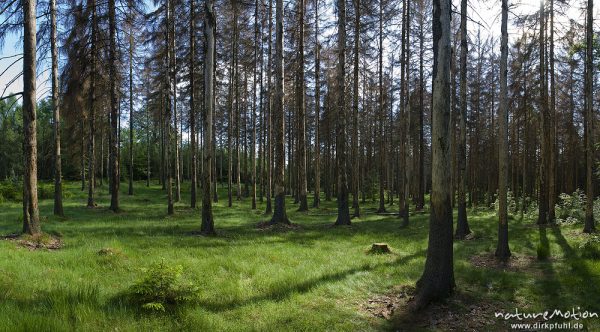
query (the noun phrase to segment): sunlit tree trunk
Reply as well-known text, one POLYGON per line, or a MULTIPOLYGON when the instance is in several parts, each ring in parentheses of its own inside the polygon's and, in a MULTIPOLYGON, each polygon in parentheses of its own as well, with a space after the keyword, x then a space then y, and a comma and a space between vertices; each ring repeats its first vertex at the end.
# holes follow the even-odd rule
POLYGON ((36 49, 37 45, 36 34, 36 0, 23 0, 22 4, 23 10, 23 25, 24 27, 23 42, 23 121, 24 139, 23 144, 24 164, 23 187, 23 233, 33 235, 37 235, 41 233, 41 227, 39 217, 37 186, 37 143, 36 120, 36 49))
POLYGON ((58 61, 57 30, 57 17, 56 0, 50 0, 51 30, 51 39, 52 75, 52 97, 54 132, 54 215, 60 216, 64 216, 62 197, 62 172, 61 149, 61 141, 60 137, 61 133, 60 124, 60 111, 59 96, 58 61))

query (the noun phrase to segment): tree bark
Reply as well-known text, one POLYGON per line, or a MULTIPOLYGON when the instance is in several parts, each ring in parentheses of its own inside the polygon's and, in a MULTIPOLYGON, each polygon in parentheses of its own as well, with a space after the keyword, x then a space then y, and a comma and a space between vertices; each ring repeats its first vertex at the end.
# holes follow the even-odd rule
POLYGON ((57 17, 56 0, 50 0, 51 28, 51 45, 52 67, 52 98, 54 129, 54 215, 64 217, 64 212, 62 198, 62 172, 61 149, 61 143, 60 114, 59 93, 58 62, 57 29, 57 17))
POLYGON ((586 203, 585 220, 584 233, 594 233, 596 229, 593 213, 593 167, 594 159, 593 130, 594 125, 593 102, 592 94, 593 92, 593 6, 593 0, 587 0, 587 7, 586 46, 586 52, 585 65, 586 69, 585 74, 585 128, 586 133, 585 137, 586 163, 586 194, 587 198, 586 203))
POLYGON ((455 235, 456 239, 464 239, 465 236, 471 233, 468 222, 466 207, 466 163, 467 159, 466 152, 466 140, 467 98, 467 56, 468 52, 467 33, 467 0, 461 0, 461 20, 460 27, 461 33, 460 74, 460 103, 459 124, 458 161, 458 208, 457 227, 455 235))
POLYGON ((508 57, 508 35, 507 28, 508 6, 508 0, 502 0, 501 43, 500 78, 500 91, 498 147, 499 151, 498 157, 499 162, 498 166, 499 210, 498 214, 499 218, 498 241, 497 247, 495 255, 499 260, 506 261, 511 255, 508 240, 508 217, 507 198, 508 176, 508 117, 507 67, 508 57))
MULTIPOLYGON (((133 106, 133 54, 134 50, 133 33, 133 17, 134 16, 130 17, 129 44, 129 176, 128 195, 133 195, 133 170, 134 156, 133 152, 134 144, 134 128, 133 123, 134 119, 133 106)), ((132 0, 129 0, 128 3, 130 13, 128 14, 133 15, 133 5, 132 0)))
POLYGON ((304 47, 305 27, 304 16, 306 4, 304 0, 299 0, 299 18, 298 49, 298 69, 296 82, 297 84, 297 89, 296 93, 297 97, 298 123, 298 158, 297 162, 298 166, 298 176, 299 204, 298 211, 308 211, 307 193, 306 146, 306 124, 305 85, 304 58, 304 47))
MULTIPOLYGON (((119 131, 118 94, 117 87, 115 79, 110 79, 110 114, 112 131, 111 132, 111 200, 110 209, 114 212, 119 212, 119 189, 120 185, 119 164, 119 131)), ((116 9, 115 0, 108 0, 109 16, 109 33, 110 37, 109 54, 110 62, 109 69, 111 78, 117 77, 116 30, 116 9)))
POLYGON ((216 24, 214 9, 214 0, 209 0, 205 2, 205 22, 204 31, 206 43, 205 55, 204 78, 204 87, 205 91, 204 95, 205 113, 203 118, 204 122, 203 135, 204 133, 204 142, 203 146, 204 152, 203 182, 202 187, 203 192, 202 201, 202 216, 201 233, 211 235, 215 233, 211 197, 212 190, 211 183, 211 169, 213 154, 212 143, 213 135, 212 131, 213 121, 213 107, 214 83, 215 47, 215 40, 214 31, 216 24))
POLYGON ((36 109, 36 49, 37 45, 36 34, 36 0, 23 0, 23 24, 24 28, 23 51, 23 118, 24 140, 23 146, 24 162, 23 191, 23 233, 33 235, 37 235, 41 233, 41 226, 39 218, 37 187, 37 154, 36 109))
POLYGON ((337 75, 336 79, 337 83, 337 98, 336 145, 337 179, 337 200, 338 214, 335 225, 351 225, 348 200, 348 187, 346 157, 346 123, 345 100, 345 64, 346 60, 345 56, 346 42, 346 7, 345 0, 336 0, 338 12, 338 46, 338 54, 337 75))
POLYGON ((276 32, 275 55, 275 94, 273 116, 275 135, 275 165, 274 169, 275 181, 274 191, 275 197, 275 206, 273 215, 269 224, 278 224, 276 223, 290 224, 287 214, 285 204, 285 139, 284 134, 285 130, 284 111, 284 77, 283 54, 283 21, 284 13, 283 0, 276 0, 276 32))
POLYGON ((431 212, 430 216, 428 248, 424 272, 417 284, 417 293, 415 299, 414 309, 421 309, 432 301, 442 299, 449 296, 453 292, 454 286, 452 217, 450 175, 448 168, 450 164, 449 145, 449 120, 451 112, 450 97, 450 37, 451 31, 450 22, 451 0, 433 0, 433 48, 434 54, 433 75, 432 170, 431 212))
POLYGON ((545 56, 545 17, 544 0, 540 0, 540 34, 539 38, 540 68, 540 107, 541 113, 540 117, 541 147, 541 160, 539 166, 539 189, 538 206, 539 208, 537 224, 548 224, 548 174, 549 176, 548 168, 550 164, 549 155, 550 144, 548 135, 549 129, 549 113, 547 95, 546 72, 545 65, 546 61, 545 56))
POLYGON ((320 208, 320 191, 321 163, 320 124, 321 109, 320 90, 320 55, 318 33, 319 35, 319 25, 318 27, 319 19, 319 4, 318 0, 314 0, 315 20, 315 149, 314 172, 315 182, 313 208, 320 208))
POLYGON ((352 183, 353 201, 352 206, 353 210, 353 217, 360 217, 359 194, 359 174, 360 166, 358 134, 358 128, 359 106, 358 102, 359 88, 359 71, 360 49, 360 36, 361 0, 354 0, 355 14, 354 39, 354 47, 353 86, 353 115, 352 119, 353 123, 352 136, 352 178, 353 176, 352 183))
POLYGON ((267 154, 266 169, 267 169, 266 176, 266 203, 265 214, 268 215, 272 213, 272 161, 273 157, 272 128, 273 95, 272 88, 272 45, 272 14, 273 0, 269 0, 268 19, 268 51, 267 74, 267 88, 268 90, 266 119, 267 117, 267 140, 266 149, 267 154))
MULTIPOLYGON (((189 30, 190 56, 189 60, 190 80, 190 105, 189 116, 191 165, 191 171, 190 204, 191 208, 196 208, 197 196, 197 176, 198 172, 197 168, 198 164, 197 157, 197 145, 196 138, 197 138, 196 125, 195 85, 195 27, 196 25, 195 0, 190 0, 190 23, 189 30)), ((212 107, 211 96, 204 96, 204 105, 207 106, 207 99, 212 107)), ((207 36, 213 37, 213 43, 214 41, 214 36, 210 36, 210 32, 207 31, 208 27, 204 29, 207 36)), ((205 10, 205 11, 212 9, 211 4, 207 4, 210 8, 205 10)), ((206 140, 203 145, 206 145, 206 140)), ((210 124, 212 130, 212 124, 210 124)))
MULTIPOLYGON (((379 7, 379 33, 378 40, 379 38, 378 72, 378 88, 379 106, 378 111, 379 133, 378 132, 379 140, 379 206, 377 213, 386 213, 385 202, 385 169, 386 159, 384 129, 384 105, 383 82, 383 4, 380 0, 379 7)), ((345 104, 343 103, 337 106, 344 108, 345 104)))

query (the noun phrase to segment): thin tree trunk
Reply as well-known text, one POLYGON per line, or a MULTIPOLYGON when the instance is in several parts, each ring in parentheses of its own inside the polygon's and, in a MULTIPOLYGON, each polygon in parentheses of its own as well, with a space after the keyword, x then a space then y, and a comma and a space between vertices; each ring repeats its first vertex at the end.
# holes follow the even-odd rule
MULTIPOLYGON (((113 212, 117 212, 120 210, 119 205, 119 189, 120 185, 119 166, 119 127, 118 100, 117 96, 118 92, 115 80, 111 78, 110 83, 110 105, 111 109, 110 113, 112 130, 111 135, 111 159, 111 203, 110 208, 113 212)), ((110 66, 109 65, 110 77, 114 78, 117 76, 116 33, 116 9, 115 0, 109 0, 109 20, 110 42, 109 50, 110 66)))
POLYGON ((285 205, 285 141, 284 134, 285 130, 284 111, 284 81, 283 48, 283 21, 284 13, 283 0, 276 0, 276 32, 275 55, 275 99, 274 104, 273 117, 275 132, 275 184, 274 188, 275 198, 275 206, 273 215, 270 224, 274 224, 278 223, 289 224, 290 222, 287 216, 285 205))
POLYGON ((467 159, 466 152, 466 140, 467 98, 467 56, 468 52, 467 33, 467 0, 461 0, 461 34, 460 73, 460 102, 459 125, 460 129, 458 147, 458 168, 459 172, 458 187, 458 212, 457 227, 455 235, 456 239, 462 239, 471 232, 469 227, 466 209, 466 163, 467 159))
POLYGON ((318 40, 319 28, 318 24, 319 22, 319 4, 318 0, 314 0, 315 20, 315 149, 314 172, 315 182, 313 208, 319 208, 320 204, 320 190, 321 176, 320 171, 321 169, 320 164, 321 162, 320 125, 321 107, 320 102, 320 71, 319 38, 318 40))
POLYGON ((62 197, 62 172, 60 130, 59 80, 58 77, 58 58, 57 35, 57 17, 56 0, 50 0, 51 22, 51 45, 52 67, 52 98, 54 129, 54 211, 54 215, 60 216, 64 216, 62 197))
POLYGON ((177 96, 177 76, 176 72, 177 60, 177 55, 175 41, 176 32, 175 31, 175 2, 171 2, 169 9, 170 11, 170 24, 168 28, 171 35, 169 39, 170 56, 170 65, 169 63, 171 79, 170 84, 170 89, 172 104, 173 128, 171 133, 174 137, 174 156, 175 166, 173 171, 175 178, 175 202, 179 202, 181 198, 180 156, 179 146, 178 123, 177 96))
POLYGON ((336 0, 338 12, 338 46, 338 54, 337 75, 336 79, 337 83, 337 101, 336 142, 337 181, 337 200, 338 214, 335 225, 351 225, 348 200, 348 190, 346 160, 346 123, 345 100, 345 77, 346 21, 346 13, 345 0, 336 0))
POLYGON ((353 75, 354 79, 353 84, 353 111, 352 154, 353 163, 352 182, 353 186, 352 190, 353 194, 353 200, 352 207, 354 211, 353 213, 353 217, 360 217, 359 194, 359 174, 360 166, 358 134, 358 127, 359 107, 358 103, 359 85, 359 70, 360 48, 360 32, 361 0, 354 0, 355 11, 354 44, 354 60, 353 75))
POLYGON ((548 177, 548 221, 552 223, 555 222, 555 206, 557 198, 557 192, 556 188, 557 182, 556 170, 557 156, 558 152, 556 142, 556 100, 555 81, 554 36, 554 0, 550 0, 550 37, 549 57, 550 71, 550 93, 549 136, 549 156, 548 177))
POLYGON ((499 150, 498 156, 499 160, 498 177, 499 195, 498 199, 499 203, 499 215, 498 242, 495 256, 505 262, 511 255, 508 242, 508 218, 507 197, 508 175, 508 108, 507 77, 508 47, 507 16, 508 18, 508 0, 502 0, 501 43, 500 82, 499 129, 498 138, 499 142, 498 146, 499 150))
POLYGON ((92 41, 91 48, 91 75, 90 98, 90 104, 89 125, 90 129, 89 138, 89 157, 88 165, 89 169, 88 174, 89 178, 88 191, 88 198, 87 207, 92 208, 96 206, 94 197, 95 185, 94 179, 95 177, 95 115, 97 99, 96 101, 97 59, 97 35, 98 31, 97 20, 96 1, 92 0, 92 28, 91 37, 92 41))
POLYGON ((209 0, 205 2, 205 24, 204 31, 206 43, 205 56, 204 79, 204 95, 205 113, 203 118, 204 122, 203 135, 204 133, 204 142, 203 147, 204 151, 203 182, 202 187, 203 191, 202 202, 202 216, 201 233, 211 235, 215 233, 211 197, 212 190, 211 183, 211 175, 213 152, 213 131, 213 110, 214 80, 215 44, 214 31, 216 24, 214 10, 214 0, 209 0))
POLYGON ((541 157, 539 173, 539 197, 538 201, 539 209, 537 224, 546 224, 548 221, 548 168, 550 163, 549 156, 549 142, 548 138, 549 124, 549 114, 547 96, 546 74, 545 65, 545 21, 544 0, 540 0, 540 34, 539 39, 540 67, 540 114, 541 150, 541 157))
MULTIPOLYGON (((195 64, 195 21, 196 17, 195 8, 195 0, 190 0, 190 18, 189 33, 190 53, 189 63, 190 77, 190 105, 189 116, 190 136, 191 144, 190 148, 191 158, 191 183, 190 204, 191 208, 196 208, 197 194, 197 168, 198 164, 197 157, 197 144, 196 140, 197 136, 196 130, 195 87, 194 62, 195 64)), ((212 4, 208 4, 208 9, 204 9, 212 15, 212 4)), ((204 33, 213 38, 214 43, 214 36, 209 35, 212 34, 206 30, 209 28, 207 26, 204 33)), ((207 105, 206 100, 212 96, 204 97, 205 108, 207 105)), ((211 98, 207 100, 211 104, 211 98)), ((205 140, 204 147, 207 143, 205 140)), ((212 150, 212 146, 208 148, 212 150)), ((212 124, 210 123, 212 130, 212 124)), ((209 198, 211 195, 209 192, 209 198)))
POLYGON ((272 116, 273 104, 272 81, 271 77, 272 69, 272 14, 273 0, 269 0, 268 27, 269 25, 268 40, 268 48, 267 83, 268 87, 267 114, 266 113, 267 121, 267 143, 266 147, 267 151, 267 163, 266 168, 267 168, 266 191, 266 205, 265 214, 270 215, 272 212, 272 158, 273 147, 272 140, 272 116))
POLYGON ((166 94, 165 117, 164 122, 165 128, 164 132, 165 138, 165 175, 167 195, 167 211, 168 215, 173 215, 174 211, 172 185, 172 176, 170 152, 172 141, 172 131, 171 124, 172 106, 171 102, 172 98, 171 93, 174 91, 172 87, 173 82, 171 79, 173 76, 172 71, 174 71, 173 62, 170 60, 171 56, 171 38, 170 29, 172 17, 171 12, 172 0, 166 0, 167 9, 166 11, 166 43, 167 49, 165 63, 167 72, 165 76, 166 83, 165 86, 166 94))
POLYGON ((594 160, 593 129, 594 125, 593 102, 592 95, 593 91, 593 0, 588 0, 587 5, 586 47, 586 52, 585 65, 586 69, 585 74, 585 113, 586 133, 585 137, 586 163, 586 194, 587 198, 586 203, 585 220, 584 233, 592 233, 596 231, 595 223, 593 213, 593 164, 594 160))
POLYGON ((251 201, 251 207, 253 210, 256 209, 256 203, 257 181, 256 177, 257 171, 256 144, 256 98, 257 90, 256 92, 257 78, 258 52, 259 29, 258 22, 258 0, 255 0, 255 14, 254 12, 255 20, 255 25, 254 56, 253 79, 253 100, 251 122, 252 120, 252 144, 251 151, 252 173, 251 180, 252 184, 251 201))
POLYGON ((299 11, 298 58, 298 69, 296 82, 297 86, 296 96, 297 100, 298 120, 298 158, 297 162, 298 168, 298 173, 299 206, 298 211, 308 211, 307 191, 306 148, 306 126, 305 83, 304 60, 304 39, 305 35, 304 30, 304 16, 306 4, 304 0, 299 0, 299 11))
MULTIPOLYGON (((130 27, 129 34, 129 178, 128 195, 133 195, 133 170, 134 156, 133 152, 134 146, 134 128, 133 123, 134 119, 133 106, 133 54, 134 50, 133 35, 133 18, 131 17, 130 27)), ((130 11, 130 15, 133 15, 133 5, 132 0, 128 0, 128 4, 130 11)))
MULTIPOLYGON (((386 213, 385 204, 385 166, 386 162, 385 153, 384 121, 384 106, 383 83, 383 4, 380 0, 379 9, 379 44, 378 69, 379 91, 378 95, 379 99, 378 117, 379 127, 379 134, 378 132, 379 140, 379 206, 377 213, 386 213)), ((342 104, 337 106, 344 108, 346 104, 342 104)), ((342 1, 346 0, 339 0, 342 1)))

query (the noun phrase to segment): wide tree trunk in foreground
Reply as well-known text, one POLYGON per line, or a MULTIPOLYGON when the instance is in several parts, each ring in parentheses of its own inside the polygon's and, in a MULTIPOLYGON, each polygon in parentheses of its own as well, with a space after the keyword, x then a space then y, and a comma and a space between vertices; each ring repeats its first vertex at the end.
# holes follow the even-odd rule
POLYGON ((502 0, 501 43, 500 76, 500 94, 498 138, 499 142, 498 146, 499 152, 498 158, 499 162, 498 186, 499 192, 499 210, 498 215, 499 219, 498 242, 495 256, 502 261, 506 261, 511 255, 508 242, 507 188, 508 184, 508 108, 507 77, 508 43, 507 23, 508 11, 508 7, 507 0, 502 0))
POLYGON ((467 55, 468 51, 467 34, 467 0, 461 0, 461 15, 460 32, 461 36, 460 69, 460 100, 459 123, 458 158, 458 206, 457 227, 455 235, 456 239, 462 239, 471 232, 468 224, 466 208, 466 164, 467 160, 466 151, 466 142, 467 130, 466 126, 467 110, 467 55))
POLYGON ((213 154, 212 143, 213 135, 212 130, 213 112, 214 76, 215 54, 214 50, 215 46, 215 38, 214 33, 215 25, 214 0, 209 0, 205 2, 205 20, 204 33, 206 42, 205 55, 204 78, 204 106, 205 113, 203 118, 204 126, 203 131, 204 137, 203 152, 203 179, 202 188, 203 192, 202 203, 202 216, 201 233, 210 235, 215 233, 211 197, 212 190, 211 181, 211 169, 213 154))
POLYGON ((451 200, 450 172, 449 168, 450 162, 449 146, 450 140, 449 121, 451 112, 450 97, 450 59, 451 55, 450 38, 451 31, 450 22, 451 0, 433 0, 433 39, 434 61, 433 69, 432 140, 432 180, 431 207, 427 256, 423 274, 417 283, 417 292, 414 304, 414 309, 421 309, 432 301, 442 299, 449 296, 455 287, 453 265, 453 228, 451 200))
POLYGON ((36 235, 41 233, 41 227, 39 219, 39 215, 37 189, 37 154, 36 109, 36 49, 37 45, 36 36, 36 0, 23 0, 24 37, 23 56, 23 119, 24 141, 23 145, 24 161, 23 192, 23 232, 32 235, 36 235))
POLYGON ((274 182, 275 206, 273 215, 270 224, 282 223, 289 224, 290 222, 287 216, 285 204, 285 175, 284 171, 285 165, 285 139, 284 135, 285 131, 284 110, 284 77, 283 54, 283 0, 276 0, 276 28, 275 59, 275 91, 273 113, 273 128, 275 132, 275 140, 274 155, 275 159, 274 176, 274 182))
POLYGON ((585 104, 585 111, 586 133, 585 138, 586 160, 586 194, 587 198, 585 220, 584 233, 590 233, 595 232, 596 228, 593 213, 593 164, 594 160, 593 156, 594 152, 593 137, 593 122, 594 118, 593 109, 593 100, 592 96, 593 88, 593 41, 593 0, 588 0, 587 5, 586 47, 586 51, 585 104))
POLYGON ((351 225, 349 209, 348 194, 348 185, 346 161, 346 123, 345 100, 345 59, 346 37, 346 15, 345 0, 337 0, 338 18, 338 45, 337 86, 338 101, 337 99, 336 144, 337 178, 337 200, 338 214, 335 225, 351 225))
POLYGON ((52 99, 54 128, 54 215, 60 216, 64 216, 62 197, 62 169, 60 132, 60 113, 59 96, 58 63, 57 29, 57 19, 56 0, 50 0, 51 22, 51 44, 52 70, 52 99))

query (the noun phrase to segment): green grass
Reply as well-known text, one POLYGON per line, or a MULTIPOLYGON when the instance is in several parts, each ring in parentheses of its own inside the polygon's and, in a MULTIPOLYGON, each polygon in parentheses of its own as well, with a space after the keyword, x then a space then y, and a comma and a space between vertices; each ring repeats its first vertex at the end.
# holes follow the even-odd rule
MULTIPOLYGON (((166 195, 156 184, 148 188, 141 182, 136 184, 134 196, 127 196, 125 184, 121 196, 122 214, 108 212, 109 199, 105 185, 97 191, 98 209, 85 208, 86 198, 78 183, 66 183, 71 197, 65 201, 66 219, 52 217, 52 200, 42 200, 40 204, 44 232, 62 235, 64 247, 58 251, 30 250, 18 246, 12 241, 0 241, 0 330, 17 331, 104 331, 111 330, 128 331, 173 330, 196 331, 332 331, 381 330, 394 329, 393 323, 374 317, 359 308, 372 297, 387 293, 396 285, 413 285, 422 272, 427 244, 427 214, 414 215, 408 228, 400 229, 400 220, 396 216, 374 214, 376 204, 369 201, 362 208, 365 216, 354 220, 351 227, 331 227, 335 219, 335 202, 323 202, 323 208, 300 214, 290 199, 287 203, 289 216, 300 228, 287 231, 259 230, 256 224, 269 219, 263 213, 265 203, 259 203, 257 211, 250 210, 250 199, 234 203, 234 208, 227 208, 224 194, 214 209, 217 237, 204 237, 193 235, 200 228, 200 211, 187 208, 189 187, 183 186, 183 202, 177 204, 175 216, 166 216, 166 195), (163 259, 170 264, 183 266, 183 279, 201 288, 200 299, 165 313, 148 313, 113 300, 140 278, 144 269, 163 259), (392 255, 368 255, 367 251, 373 242, 387 242, 392 249, 392 255), (113 254, 97 254, 102 248, 110 248, 113 254)), ((549 259, 535 264, 534 268, 515 272, 473 267, 468 259, 474 254, 494 251, 497 225, 494 212, 479 212, 470 218, 471 228, 477 233, 474 240, 454 242, 457 291, 481 300, 499 302, 505 309, 529 311, 578 308, 600 313, 600 262, 580 258, 578 244, 583 238, 577 232, 580 225, 537 229, 531 220, 510 220, 510 243, 513 254, 537 257, 538 243, 548 248, 549 259)), ((21 203, 5 203, 0 206, 0 235, 20 231, 21 203)), ((590 329, 600 328, 597 320, 584 321, 590 329)))

